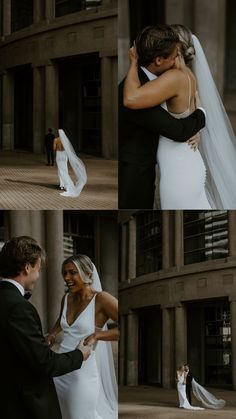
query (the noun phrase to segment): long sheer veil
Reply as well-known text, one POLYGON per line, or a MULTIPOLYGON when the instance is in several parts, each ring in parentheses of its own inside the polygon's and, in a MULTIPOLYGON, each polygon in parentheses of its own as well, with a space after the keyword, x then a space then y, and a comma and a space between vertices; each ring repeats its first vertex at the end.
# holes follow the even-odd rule
POLYGON ((197 37, 194 35, 192 36, 196 54, 195 60, 193 62, 193 70, 197 80, 199 94, 202 105, 206 111, 206 127, 202 130, 201 135, 202 139, 199 148, 207 168, 207 172, 206 189, 209 201, 212 207, 218 209, 236 209, 236 139, 230 122, 212 76, 203 50, 197 37))
POLYGON ((68 157, 69 161, 74 173, 76 176, 76 182, 74 183, 71 178, 69 179, 68 180, 68 187, 66 192, 61 193, 61 195, 65 196, 78 197, 87 181, 87 175, 85 166, 81 159, 77 156, 73 147, 65 133, 62 129, 59 129, 59 135, 65 151, 68 157))
MULTIPOLYGON (((101 382, 99 398, 98 406, 97 410, 99 415, 103 418, 110 419, 114 419, 118 418, 118 394, 117 383, 114 365, 111 343, 104 341, 99 341, 97 344, 95 351, 96 351, 96 358, 101 382)), ((93 273, 92 277, 93 281, 93 288, 98 291, 102 291, 100 279, 96 268, 93 263, 93 273)), ((106 324, 103 329, 104 330, 108 329, 107 328, 106 324)))
POLYGON ((203 387, 199 384, 193 379, 192 382, 192 387, 193 393, 197 400, 199 400, 203 405, 205 407, 209 409, 220 409, 224 407, 226 402, 222 399, 218 399, 203 387))

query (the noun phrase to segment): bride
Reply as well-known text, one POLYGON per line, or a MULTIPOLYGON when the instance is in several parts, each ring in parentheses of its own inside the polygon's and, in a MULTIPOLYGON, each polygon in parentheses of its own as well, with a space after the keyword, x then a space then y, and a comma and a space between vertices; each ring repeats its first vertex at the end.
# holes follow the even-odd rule
POLYGON ((141 86, 138 77, 137 67, 138 59, 135 48, 130 49, 130 66, 124 89, 124 100, 125 106, 135 109, 146 108, 161 104, 176 118, 183 118, 190 114, 195 109, 195 97, 198 84, 201 102, 207 113, 206 127, 201 134, 201 155, 198 149, 195 153, 186 143, 176 143, 164 137, 160 137, 157 156, 160 172, 160 197, 162 209, 231 209, 236 208, 236 190, 235 186, 236 170, 235 166, 236 154, 236 141, 230 124, 210 72, 204 53, 198 40, 188 29, 181 25, 171 25, 181 40, 175 67, 167 71, 157 78, 151 73, 151 81, 141 86), (195 76, 186 64, 190 63, 195 58, 194 70, 195 76))
POLYGON ((56 352, 67 352, 79 345, 90 345, 93 349, 89 359, 83 363, 81 369, 54 379, 63 419, 114 419, 118 417, 117 387, 110 341, 118 339, 118 327, 107 329, 106 324, 110 317, 116 323, 118 314, 117 300, 109 294, 102 291, 99 277, 95 266, 86 255, 77 255, 66 259, 62 265, 62 274, 69 290, 62 300, 61 310, 59 318, 47 337, 47 341, 50 346, 54 345, 56 352), (56 337, 62 331, 63 336, 58 348, 56 349, 55 341, 56 337))
POLYGON ((87 181, 87 176, 85 167, 83 163, 76 154, 73 147, 65 133, 62 129, 59 129, 59 137, 54 139, 54 143, 53 148, 56 153, 56 159, 58 170, 58 175, 60 183, 60 188, 61 190, 65 189, 65 191, 60 193, 63 196, 74 197, 78 197, 87 181), (68 169, 68 159, 70 164, 77 179, 75 183, 74 183, 69 174, 68 169))
MULTIPOLYGON (((193 393, 197 400, 201 402, 205 408, 212 409, 222 409, 225 405, 225 401, 221 399, 218 399, 203 387, 197 383, 193 378, 192 381, 192 387, 193 393)), ((187 374, 184 363, 178 369, 176 373, 177 388, 179 400, 179 407, 190 410, 204 410, 204 408, 193 406, 190 404, 187 398, 186 389, 187 374)))

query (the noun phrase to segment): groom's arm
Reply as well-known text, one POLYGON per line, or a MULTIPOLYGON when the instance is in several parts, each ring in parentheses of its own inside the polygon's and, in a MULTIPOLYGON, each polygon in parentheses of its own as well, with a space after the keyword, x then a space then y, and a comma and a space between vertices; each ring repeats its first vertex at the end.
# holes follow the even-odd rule
POLYGON ((189 116, 185 118, 179 119, 173 117, 165 110, 160 106, 147 109, 135 110, 131 110, 127 108, 123 109, 123 116, 127 121, 131 122, 136 125, 139 126, 159 135, 166 137, 178 142, 184 142, 193 136, 202 129, 205 125, 205 113, 201 109, 197 109, 189 116))

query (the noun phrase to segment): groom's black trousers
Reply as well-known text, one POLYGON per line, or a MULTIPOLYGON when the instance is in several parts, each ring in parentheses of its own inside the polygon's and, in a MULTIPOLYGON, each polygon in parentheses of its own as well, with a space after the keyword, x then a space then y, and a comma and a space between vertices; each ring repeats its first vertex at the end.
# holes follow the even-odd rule
POLYGON ((156 162, 154 161, 148 164, 145 164, 134 162, 119 161, 119 209, 152 209, 154 204, 155 184, 155 170, 156 162))

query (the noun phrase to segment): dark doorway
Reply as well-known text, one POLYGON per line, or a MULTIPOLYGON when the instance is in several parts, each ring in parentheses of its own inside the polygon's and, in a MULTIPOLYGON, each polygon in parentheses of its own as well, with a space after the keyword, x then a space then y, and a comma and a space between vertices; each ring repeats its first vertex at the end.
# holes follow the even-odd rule
POLYGON ((14 32, 29 26, 33 23, 33 0, 11 0, 11 26, 12 32, 14 32))
POLYGON ((83 55, 73 58, 69 58, 59 62, 59 124, 66 132, 76 151, 96 155, 101 155, 102 151, 101 132, 101 88, 100 65, 100 60, 97 54, 91 55, 83 55))
POLYGON ((165 0, 151 0, 147 1, 139 0, 129 0, 130 20, 130 34, 131 44, 134 40, 136 38, 137 34, 140 30, 146 26, 153 25, 159 23, 165 23, 165 0))
POLYGON ((14 89, 14 129, 15 149, 20 149, 29 151, 33 151, 33 86, 33 79, 32 68, 29 66, 25 66, 15 70, 14 77, 15 88, 14 89))
POLYGON ((187 311, 188 339, 188 363, 191 365, 191 369, 196 380, 201 384, 216 387, 222 387, 224 388, 231 387, 232 383, 231 343, 231 330, 230 307, 228 300, 213 300, 199 303, 192 303, 188 306, 187 311))
POLYGON ((139 311, 139 356, 138 369, 139 367, 138 376, 139 384, 152 385, 162 385, 162 318, 161 311, 159 307, 154 307, 152 308, 147 308, 139 311))

